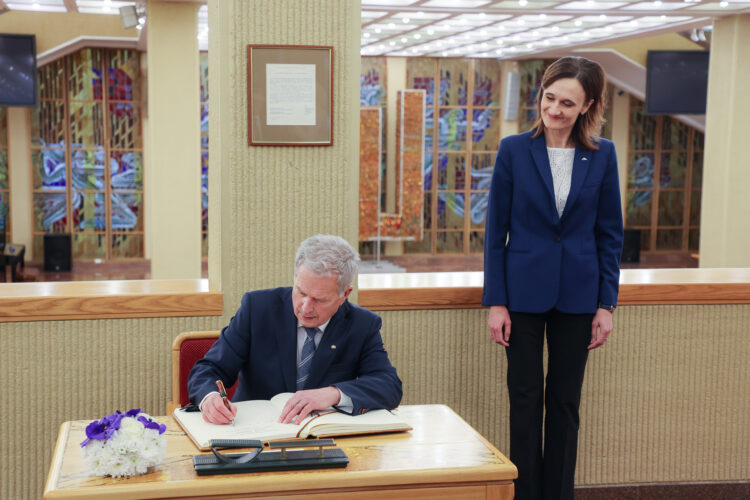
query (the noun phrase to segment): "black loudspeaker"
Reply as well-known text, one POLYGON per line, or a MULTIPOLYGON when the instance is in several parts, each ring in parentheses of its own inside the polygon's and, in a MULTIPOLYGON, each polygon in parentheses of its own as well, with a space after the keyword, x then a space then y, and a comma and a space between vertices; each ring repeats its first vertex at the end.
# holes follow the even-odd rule
POLYGON ((44 270, 50 272, 60 271, 69 272, 72 270, 72 259, 71 234, 44 234, 44 270))
POLYGON ((621 262, 626 263, 640 263, 641 233, 641 231, 636 229, 624 229, 624 239, 623 250, 621 258, 621 262))

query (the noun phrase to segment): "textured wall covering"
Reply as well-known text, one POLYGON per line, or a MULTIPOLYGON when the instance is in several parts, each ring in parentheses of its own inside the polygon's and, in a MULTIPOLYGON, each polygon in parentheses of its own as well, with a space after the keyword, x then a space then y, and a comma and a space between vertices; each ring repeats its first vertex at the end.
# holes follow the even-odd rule
MULTIPOLYGON (((139 406, 152 414, 162 414, 170 393, 170 342, 181 331, 220 328, 236 310, 243 290, 290 283, 293 251, 300 240, 315 231, 339 233, 356 243, 358 128, 359 3, 348 0, 269 1, 209 0, 211 86, 210 277, 224 293, 225 317, 71 321, 0 324, 0 499, 40 498, 58 430, 63 421, 101 416, 114 410, 139 406), (246 46, 250 43, 334 45, 334 146, 327 148, 247 147, 246 84, 246 46)), ((660 481, 732 480, 750 478, 750 370, 746 369, 750 353, 750 305, 718 306, 634 306, 617 309, 615 334, 606 347, 591 356, 584 392, 578 483, 583 484, 660 481)), ((406 403, 447 403, 504 451, 508 450, 504 352, 490 341, 483 310, 384 312, 383 338, 404 381, 406 403)))
MULTIPOLYGON (((294 252, 302 239, 316 233, 336 233, 356 245, 358 237, 357 212, 358 203, 359 119, 359 47, 360 3, 348 0, 321 0, 227 1, 209 2, 210 33, 209 58, 212 114, 217 103, 220 112, 210 117, 211 149, 209 188, 221 182, 220 197, 211 192, 210 202, 220 204, 220 211, 212 204, 209 210, 209 229, 220 229, 220 245, 211 238, 209 248, 222 248, 221 287, 225 292, 224 303, 236 308, 240 300, 238 294, 245 290, 275 286, 291 281, 294 252), (247 44, 325 45, 334 47, 333 110, 333 147, 270 147, 248 146, 247 103, 247 44), (215 150, 215 136, 219 141, 219 151, 215 150)), ((209 266, 209 276, 216 276, 209 266)))
MULTIPOLYGON (((627 306, 617 309, 614 334, 604 348, 593 352, 589 358, 582 403, 577 484, 744 480, 750 477, 750 390, 750 336, 746 333, 750 318, 750 305, 703 305, 695 306, 627 306)), ((509 450, 507 392, 505 385, 505 353, 490 341, 486 325, 486 310, 445 310, 435 311, 383 312, 385 341, 405 385, 404 404, 447 403, 506 454, 509 450)))
POLYGON ((357 224, 360 5, 350 0, 270 0, 266 1, 210 0, 209 5, 211 89, 210 237, 209 275, 213 285, 224 293, 225 317, 14 323, 0 324, 0 379, 2 410, 0 425, 0 499, 40 498, 60 424, 66 420, 91 418, 139 406, 151 414, 163 414, 170 395, 170 342, 181 331, 221 328, 237 308, 244 290, 291 284, 293 253, 301 240, 317 232, 337 233, 356 244, 357 224), (334 47, 333 147, 251 147, 247 145, 247 48, 247 44, 278 44, 327 45, 334 47))

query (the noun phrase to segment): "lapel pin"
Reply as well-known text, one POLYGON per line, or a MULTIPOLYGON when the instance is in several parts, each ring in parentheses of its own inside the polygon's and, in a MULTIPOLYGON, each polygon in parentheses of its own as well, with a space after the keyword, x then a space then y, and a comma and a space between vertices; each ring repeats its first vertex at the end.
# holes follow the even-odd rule
POLYGON ((589 159, 587 157, 583 157, 582 159, 583 161, 587 161, 589 159))
POLYGON ((336 349, 336 345, 331 345, 331 349, 336 349))

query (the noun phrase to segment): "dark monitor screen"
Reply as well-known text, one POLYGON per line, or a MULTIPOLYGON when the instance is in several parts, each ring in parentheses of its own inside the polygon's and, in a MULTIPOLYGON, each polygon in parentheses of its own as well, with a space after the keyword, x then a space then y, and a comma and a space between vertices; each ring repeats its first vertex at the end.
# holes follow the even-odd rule
POLYGON ((37 83, 35 35, 0 34, 0 106, 37 106, 37 83))
POLYGON ((706 109, 709 62, 709 52, 700 50, 694 51, 665 51, 648 51, 646 74, 646 114, 705 114, 706 109))

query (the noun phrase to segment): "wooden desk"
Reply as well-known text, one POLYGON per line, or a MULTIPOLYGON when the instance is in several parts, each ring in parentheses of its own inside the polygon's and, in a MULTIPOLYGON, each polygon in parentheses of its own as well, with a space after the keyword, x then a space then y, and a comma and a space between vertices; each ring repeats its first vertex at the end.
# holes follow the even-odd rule
POLYGON ((420 406, 402 406, 397 412, 415 427, 411 432, 341 438, 336 442, 348 455, 351 463, 344 469, 202 476, 196 476, 192 466, 192 455, 200 453, 171 417, 159 417, 159 421, 167 424, 167 454, 162 464, 150 473, 126 479, 89 477, 80 455, 80 443, 85 437, 84 430, 89 421, 65 422, 61 428, 44 492, 44 499, 105 498, 109 500, 155 498, 225 498, 346 499, 354 497, 375 500, 417 498, 509 500, 513 498, 513 480, 517 475, 516 467, 504 456, 448 407, 443 405, 424 405, 420 406))

